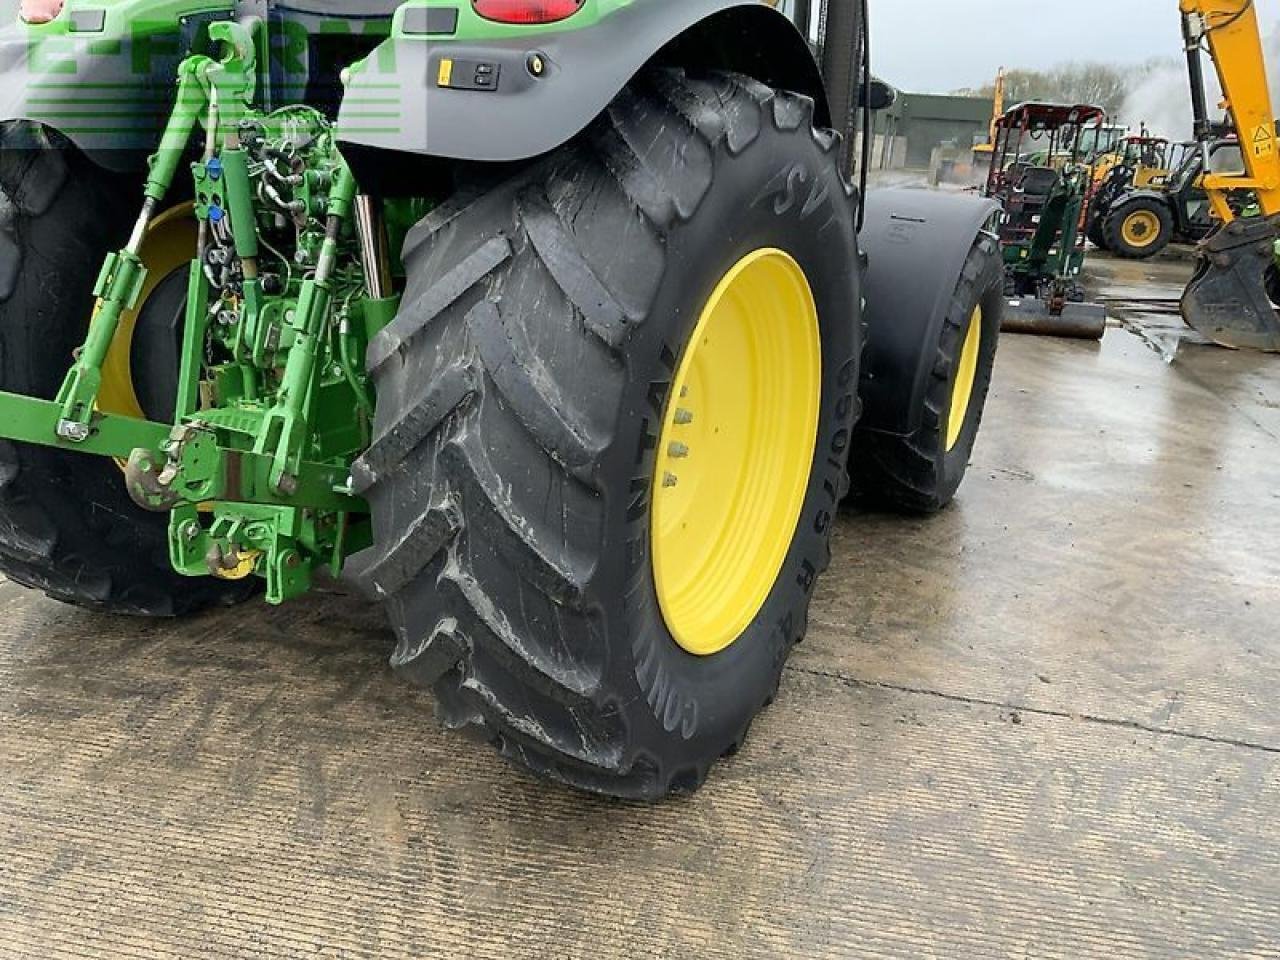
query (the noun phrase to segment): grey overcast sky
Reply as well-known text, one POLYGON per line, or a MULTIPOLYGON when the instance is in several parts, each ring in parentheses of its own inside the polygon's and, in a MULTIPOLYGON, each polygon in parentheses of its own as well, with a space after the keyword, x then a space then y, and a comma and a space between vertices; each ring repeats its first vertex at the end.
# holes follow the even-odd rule
MULTIPOLYGON (((877 75, 901 89, 913 92, 943 92, 990 83, 1000 65, 1012 68, 1041 68, 1071 60, 1095 60, 1118 63, 1140 62, 1156 56, 1179 56, 1181 45, 1177 0, 871 0, 874 64, 877 75)), ((1269 33, 1280 20, 1280 0, 1256 0, 1264 30, 1269 33)), ((1280 64, 1271 64, 1272 71, 1280 70, 1280 64)))

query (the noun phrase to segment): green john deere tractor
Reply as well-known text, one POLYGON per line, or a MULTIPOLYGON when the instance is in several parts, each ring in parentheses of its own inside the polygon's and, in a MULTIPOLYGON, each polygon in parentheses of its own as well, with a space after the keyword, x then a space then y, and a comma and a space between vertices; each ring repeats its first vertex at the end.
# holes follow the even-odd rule
POLYGON ((852 179, 859 121, 890 96, 866 66, 866 0, 772 3, 761 0, 70 0, 28 4, 25 21, 0 34, 0 570, 12 579, 103 612, 176 617, 215 605, 297 598, 321 575, 346 575, 383 604, 398 637, 392 666, 435 691, 446 724, 471 731, 530 769, 589 790, 648 799, 695 788, 775 694, 788 651, 801 637, 838 508, 847 497, 928 513, 953 499, 979 429, 1002 317, 1001 262, 988 201, 923 193, 865 193, 852 179))

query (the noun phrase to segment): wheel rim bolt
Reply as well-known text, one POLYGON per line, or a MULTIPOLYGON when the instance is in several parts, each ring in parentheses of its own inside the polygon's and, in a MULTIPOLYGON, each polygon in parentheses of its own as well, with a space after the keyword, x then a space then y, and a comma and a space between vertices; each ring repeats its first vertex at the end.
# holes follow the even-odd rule
POLYGON ((664 488, 672 488, 678 485, 678 477, 670 472, 664 472, 663 484, 664 488))
POLYGON ((668 451, 670 457, 679 459, 688 457, 690 451, 686 444, 675 442, 669 446, 668 451))
POLYGON ((692 412, 682 408, 678 408, 675 415, 675 423, 678 425, 687 425, 693 422, 694 417, 692 412))

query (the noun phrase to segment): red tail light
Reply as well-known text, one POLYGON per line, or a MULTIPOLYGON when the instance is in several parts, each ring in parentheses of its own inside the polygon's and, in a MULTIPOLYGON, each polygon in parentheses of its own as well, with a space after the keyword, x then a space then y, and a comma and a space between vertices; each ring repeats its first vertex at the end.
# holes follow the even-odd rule
POLYGON ((474 9, 480 16, 493 21, 512 24, 548 24, 566 19, 577 13, 582 7, 585 0, 473 0, 474 9))

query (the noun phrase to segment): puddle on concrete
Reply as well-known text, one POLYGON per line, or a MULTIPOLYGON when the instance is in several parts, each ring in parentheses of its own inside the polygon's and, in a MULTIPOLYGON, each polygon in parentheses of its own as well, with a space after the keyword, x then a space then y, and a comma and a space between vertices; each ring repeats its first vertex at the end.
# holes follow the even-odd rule
POLYGON ((1145 310, 1133 313, 1116 315, 1121 327, 1137 336, 1148 346, 1158 353, 1167 364, 1175 362, 1181 349, 1185 346, 1215 346, 1207 338, 1186 325, 1176 307, 1169 312, 1145 310))
POLYGON ((1185 251, 1148 261, 1130 261, 1091 252, 1086 285, 1098 300, 1107 306, 1109 317, 1138 338, 1171 365, 1185 346, 1212 346, 1211 342, 1184 323, 1180 313, 1180 300, 1194 267, 1185 251))

